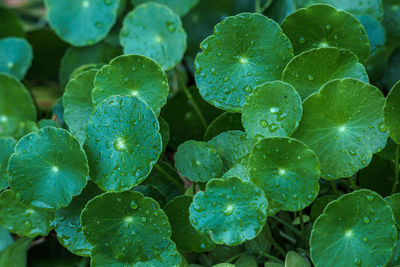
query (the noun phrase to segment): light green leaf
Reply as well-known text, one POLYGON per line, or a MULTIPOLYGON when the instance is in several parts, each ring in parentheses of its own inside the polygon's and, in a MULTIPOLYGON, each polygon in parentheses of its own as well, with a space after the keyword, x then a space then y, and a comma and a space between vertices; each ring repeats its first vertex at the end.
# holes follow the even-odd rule
POLYGON ((368 83, 368 76, 365 69, 362 64, 358 62, 358 58, 351 52, 347 50, 335 48, 326 48, 312 49, 295 56, 287 65, 283 73, 282 80, 294 86, 303 100, 312 94, 319 91, 324 84, 334 79, 343 78, 353 78, 368 83))
POLYGON ((184 251, 193 252, 205 252, 211 250, 215 247, 215 243, 211 241, 209 237, 205 234, 200 233, 194 229, 189 220, 189 207, 192 202, 192 196, 179 196, 168 203, 163 209, 167 215, 169 219, 171 225, 172 231, 172 235, 171 239, 176 243, 178 248, 184 251))
POLYGON ((66 86, 65 91, 63 98, 64 114, 64 119, 70 130, 73 135, 83 144, 86 139, 86 127, 91 115, 94 108, 92 101, 92 90, 94 86, 93 83, 94 78, 98 70, 90 70, 82 72, 68 82, 66 86))
POLYGON ((291 135, 297 128, 302 115, 302 102, 300 96, 295 89, 291 85, 281 81, 276 81, 272 82, 268 82, 255 88, 253 92, 246 99, 245 103, 242 108, 242 120, 243 126, 247 133, 253 137, 258 138, 277 136, 285 137, 291 135))
POLYGON ((3 267, 23 267, 27 266, 27 251, 32 240, 31 238, 22 238, 17 241, 8 247, 3 251, 0 254, 0 266, 3 267))
POLYGON ((123 95, 136 96, 140 98, 149 105, 157 116, 159 115, 161 109, 166 103, 169 90, 167 77, 165 73, 158 64, 149 58, 138 55, 123 55, 114 59, 107 65, 103 66, 96 75, 94 82, 95 87, 92 92, 94 105, 97 105, 109 96, 116 95, 123 95))
POLYGON ((324 47, 335 47, 347 49, 356 54, 361 62, 365 62, 369 58, 370 52, 370 47, 368 37, 365 29, 355 17, 344 11, 340 11, 329 5, 313 5, 307 8, 302 8, 289 15, 281 24, 283 31, 289 38, 292 42, 295 55, 313 48, 324 47))
POLYGON ((149 261, 162 253, 170 244, 171 228, 168 222, 168 218, 154 199, 144 197, 140 192, 125 191, 120 193, 105 193, 89 201, 81 215, 81 220, 83 233, 89 243, 93 245, 92 255, 98 255, 108 259, 117 261, 131 266, 135 263, 149 261))
POLYGON ((224 112, 210 123, 204 135, 204 140, 207 141, 220 134, 227 131, 236 130, 244 131, 241 121, 241 114, 237 113, 234 113, 224 112))
POLYGON ((311 259, 317 267, 344 266, 385 266, 391 258, 397 235, 392 211, 389 205, 376 193, 372 191, 364 189, 343 196, 329 203, 322 214, 315 222, 311 233, 310 246, 311 259))
POLYGON ((119 0, 106 0, 102 1, 94 0, 73 0, 72 2, 69 0, 45 0, 45 5, 47 9, 47 15, 50 26, 57 34, 63 40, 75 46, 88 46, 96 43, 106 36, 116 21, 117 14, 117 10, 119 6, 119 0))
POLYGON ((153 2, 163 4, 167 6, 173 10, 176 14, 182 17, 183 16, 192 8, 197 5, 197 3, 201 0, 151 0, 153 1, 147 0, 131 0, 132 5, 139 5, 144 3, 153 2))
POLYGON ((86 240, 82 232, 82 228, 80 218, 81 213, 88 201, 92 199, 103 192, 94 184, 89 182, 80 195, 75 197, 68 206, 68 207, 60 209, 56 212, 55 221, 55 229, 59 242, 71 252, 77 255, 89 257, 92 247, 86 240))
POLYGON ((9 232, 15 233, 20 236, 35 237, 39 235, 46 236, 54 227, 54 221, 55 212, 48 211, 25 205, 20 200, 14 192, 10 190, 5 190, 0 195, 0 224, 4 226, 9 232))
POLYGON ((312 150, 302 143, 292 138, 285 138, 273 137, 261 140, 255 144, 249 159, 250 178, 257 186, 263 190, 269 203, 268 214, 273 214, 280 210, 296 211, 301 210, 311 204, 318 195, 319 190, 320 164, 318 158, 312 150))
POLYGON ((164 5, 157 4, 157 3, 150 2, 137 7, 125 17, 120 35, 120 42, 124 49, 124 54, 140 54, 153 59, 166 70, 172 69, 182 58, 186 48, 186 34, 182 26, 180 18, 170 9, 164 5))
POLYGON ((89 179, 89 171, 87 158, 79 142, 70 133, 63 129, 52 127, 46 127, 41 129, 36 133, 32 133, 25 136, 16 144, 15 152, 11 155, 8 166, 10 188, 21 196, 21 201, 28 205, 34 206, 39 208, 55 210, 68 205, 74 195, 79 195, 89 179))
POLYGON ((312 149, 320 159, 321 165, 322 178, 329 180, 333 180, 343 177, 349 177, 362 168, 366 167, 371 160, 373 153, 377 153, 384 148, 388 135, 383 125, 383 117, 382 110, 384 102, 383 94, 375 87, 357 80, 348 78, 340 80, 334 80, 324 85, 319 92, 312 95, 305 100, 303 104, 303 117, 298 129, 295 133, 293 137, 302 141, 312 149))
POLYGON ((208 182, 205 191, 196 193, 190 206, 190 222, 197 231, 208 234, 213 241, 218 244, 225 244, 231 246, 240 244, 247 240, 255 238, 261 231, 266 221, 266 213, 268 202, 265 197, 263 191, 250 182, 246 182, 236 177, 231 177, 226 179, 213 179, 208 182))
POLYGON ((201 43, 202 53, 198 54, 195 61, 195 77, 197 85, 203 98, 208 102, 218 108, 233 112, 240 112, 245 100, 245 96, 250 94, 256 86, 260 85, 266 82, 280 79, 283 69, 287 63, 293 56, 292 46, 287 38, 282 32, 281 28, 275 22, 260 14, 243 13, 238 15, 226 18, 214 27, 214 35, 210 36, 201 43))
POLYGON ((13 76, 19 79, 23 79, 28 69, 31 65, 33 56, 32 53, 32 49, 28 42, 25 39, 13 37, 6 38, 0 39, 0 73, 5 73, 13 76))
POLYGON ((2 190, 8 187, 9 186, 8 181, 8 174, 7 169, 8 161, 11 155, 14 151, 15 143, 16 143, 15 139, 14 139, 10 137, 0 137, 0 190, 2 190))
POLYGON ((159 158, 162 148, 162 143, 161 136, 159 132, 159 124, 155 115, 148 105, 139 98, 131 96, 111 96, 95 108, 87 127, 87 137, 84 147, 88 157, 92 180, 102 189, 106 191, 123 191, 129 189, 143 181, 150 173, 153 166, 159 158))
POLYGON ((393 87, 390 91, 386 99, 383 111, 385 125, 388 129, 390 137, 398 144, 400 144, 400 80, 393 87))
POLYGON ((222 173, 223 163, 220 156, 217 151, 212 145, 205 142, 201 142, 192 140, 189 140, 179 146, 177 151, 174 156, 175 161, 175 165, 177 169, 182 175, 186 177, 190 180, 196 182, 200 182, 204 183, 208 181, 212 178, 219 177, 222 173))

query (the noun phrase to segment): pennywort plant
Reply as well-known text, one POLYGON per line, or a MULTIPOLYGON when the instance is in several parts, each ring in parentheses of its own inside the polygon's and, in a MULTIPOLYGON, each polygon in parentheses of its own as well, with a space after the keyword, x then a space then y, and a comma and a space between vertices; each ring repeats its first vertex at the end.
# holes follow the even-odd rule
POLYGON ((400 2, 384 0, 281 0, 230 1, 182 0, 34 0, 19 4, 1 0, 0 14, 0 266, 193 266, 284 267, 400 266, 400 165, 400 28, 400 2))

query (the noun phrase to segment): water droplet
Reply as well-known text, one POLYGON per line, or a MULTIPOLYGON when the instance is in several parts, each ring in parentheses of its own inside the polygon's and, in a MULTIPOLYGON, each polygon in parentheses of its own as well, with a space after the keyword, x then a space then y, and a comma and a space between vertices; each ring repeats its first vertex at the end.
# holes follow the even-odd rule
POLYGON ((172 33, 176 31, 176 26, 174 22, 166 22, 166 26, 168 30, 168 31, 172 33))
POLYGON ((100 29, 103 28, 104 25, 103 24, 101 21, 97 21, 96 23, 95 21, 95 26, 100 29))
POLYGON ((138 207, 137 203, 133 200, 130 202, 130 207, 133 209, 139 208, 138 207))
POLYGON ((261 127, 265 128, 268 127, 268 122, 264 120, 260 120, 260 123, 261 127))
POLYGON ((364 223, 369 223, 370 221, 371 220, 367 217, 364 217, 363 220, 364 223))
POLYGON ((367 243, 368 239, 367 237, 363 237, 362 239, 365 243, 366 241, 367 243))
POLYGON ((279 128, 277 124, 273 123, 272 123, 268 125, 268 128, 270 132, 275 132, 279 128))
POLYGON ((373 201, 374 200, 374 196, 370 195, 366 195, 368 196, 366 197, 368 201, 373 201))
POLYGON ((331 30, 331 28, 332 28, 330 24, 327 24, 326 27, 327 30, 331 30))
POLYGON ((300 44, 304 44, 305 42, 305 38, 304 37, 300 37, 298 41, 299 41, 300 44))
POLYGON ((310 81, 314 80, 314 77, 312 75, 308 75, 307 79, 310 81))

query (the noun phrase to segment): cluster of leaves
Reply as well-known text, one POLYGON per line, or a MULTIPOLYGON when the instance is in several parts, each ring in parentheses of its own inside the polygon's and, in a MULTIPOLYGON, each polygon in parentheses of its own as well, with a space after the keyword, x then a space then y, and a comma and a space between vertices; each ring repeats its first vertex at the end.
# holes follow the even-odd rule
POLYGON ((254 0, 163 0, 42 0, 22 1, 11 7, 12 1, 4 1, 0 12, 0 266, 25 266, 27 262, 31 266, 87 266, 90 258, 90 266, 284 266, 288 267, 321 266, 400 266, 400 194, 399 190, 400 115, 400 2, 396 0, 254 0))

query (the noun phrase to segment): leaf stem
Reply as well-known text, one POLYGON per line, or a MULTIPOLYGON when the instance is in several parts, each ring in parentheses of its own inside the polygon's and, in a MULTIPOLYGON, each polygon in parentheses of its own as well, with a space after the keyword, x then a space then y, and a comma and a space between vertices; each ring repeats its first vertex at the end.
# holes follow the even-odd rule
POLYGON ((153 165, 155 166, 154 167, 160 172, 170 181, 174 184, 183 189, 183 186, 175 179, 166 171, 157 163, 153 165))
POLYGON ((196 185, 197 187, 196 182, 193 182, 192 185, 193 189, 192 187, 193 191, 193 197, 196 193, 196 185))
POLYGON ((273 260, 279 263, 284 264, 284 262, 280 259, 270 254, 266 253, 265 253, 262 255, 269 259, 273 260))
POLYGON ((179 83, 181 86, 187 97, 191 103, 196 113, 200 120, 202 125, 205 130, 207 129, 208 125, 203 114, 202 113, 200 109, 189 90, 179 74, 177 74, 179 83))
POLYGON ((394 163, 395 171, 395 179, 391 190, 391 194, 394 194, 396 192, 398 184, 399 184, 399 163, 400 145, 399 145, 396 144, 395 155, 394 163))
POLYGON ((301 238, 302 236, 301 241, 303 244, 304 248, 306 248, 306 236, 304 224, 303 215, 302 210, 301 210, 298 212, 300 224, 301 238))
POLYGON ((357 190, 357 186, 354 180, 354 177, 350 177, 349 179, 352 190, 352 191, 357 190))
POLYGON ((285 254, 286 254, 284 250, 276 241, 272 236, 273 235, 267 235, 269 240, 275 249, 281 254, 283 258, 285 258, 285 254))
POLYGON ((338 191, 334 182, 332 181, 330 181, 330 184, 335 194, 338 196, 340 195, 338 191))
POLYGON ((272 4, 273 0, 266 0, 266 1, 262 7, 260 1, 261 0, 255 0, 255 9, 256 13, 262 13, 272 4))
POLYGON ((89 258, 87 257, 82 257, 82 258, 79 263, 78 266, 79 267, 84 267, 88 266, 89 260, 89 258))
POLYGON ((301 232, 292 225, 286 222, 280 218, 276 216, 270 216, 270 218, 272 218, 278 222, 286 226, 296 234, 299 235, 301 235, 301 232))
POLYGON ((231 263, 240 257, 247 252, 245 251, 242 252, 237 254, 233 256, 226 261, 226 263, 231 263))

